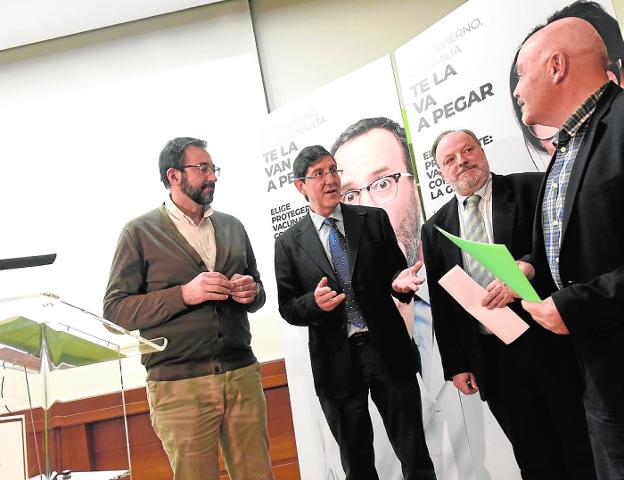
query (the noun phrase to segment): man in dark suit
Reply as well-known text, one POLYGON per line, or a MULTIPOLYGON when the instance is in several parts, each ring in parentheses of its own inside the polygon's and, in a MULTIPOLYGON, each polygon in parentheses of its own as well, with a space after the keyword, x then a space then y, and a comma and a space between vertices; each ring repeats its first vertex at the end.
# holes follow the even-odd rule
POLYGON ((435 229, 434 225, 463 238, 484 242, 505 244, 516 259, 531 250, 531 233, 536 201, 543 173, 525 173, 502 176, 491 174, 486 156, 475 134, 467 129, 443 132, 434 142, 432 153, 439 166, 440 174, 457 194, 423 226, 422 237, 435 333, 439 344, 445 376, 464 394, 469 395, 479 391, 510 441, 523 479, 595 479, 590 445, 584 418, 579 377, 568 340, 546 331, 534 323, 515 300, 512 292, 435 229), (508 346, 480 324, 439 285, 440 278, 455 265, 460 265, 488 291, 482 304, 491 308, 508 305, 530 323, 530 329, 508 346))
POLYGON ((584 400, 598 477, 611 480, 624 479, 624 257, 624 214, 624 93, 617 85, 608 81, 606 70, 608 59, 606 48, 597 33, 589 23, 577 18, 567 18, 552 23, 529 37, 520 50, 517 65, 519 81, 514 94, 522 110, 522 121, 529 126, 536 123, 560 128, 556 141, 556 150, 548 169, 538 202, 531 259, 537 278, 545 277, 554 280, 557 290, 543 302, 523 305, 536 321, 550 331, 571 336, 584 378, 584 400))
POLYGON ((286 321, 294 325, 308 327, 310 354, 315 387, 322 408, 333 435, 339 446, 347 480, 378 480, 374 464, 373 435, 368 408, 369 391, 383 419, 388 436, 399 459, 406 480, 436 478, 424 437, 420 393, 416 377, 420 364, 417 350, 393 301, 392 295, 407 303, 422 281, 416 275, 421 263, 409 268, 399 247, 387 213, 381 209, 340 203, 340 173, 332 156, 321 145, 303 148, 293 163, 295 186, 310 203, 310 213, 279 237, 275 245, 275 265, 280 313, 286 321))

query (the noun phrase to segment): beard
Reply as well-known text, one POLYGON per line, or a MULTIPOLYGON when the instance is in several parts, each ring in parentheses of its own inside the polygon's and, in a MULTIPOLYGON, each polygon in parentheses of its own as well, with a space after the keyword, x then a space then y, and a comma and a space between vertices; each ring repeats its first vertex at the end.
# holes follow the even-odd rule
POLYGON ((457 175, 457 180, 453 182, 448 181, 454 191, 462 195, 468 195, 479 189, 480 187, 484 185, 487 180, 490 171, 485 171, 477 167, 473 167, 468 175, 463 175, 463 171, 457 175))
POLYGON ((420 237, 420 213, 416 199, 416 191, 410 196, 410 200, 405 207, 405 211, 400 223, 396 232, 398 242, 403 245, 408 266, 414 265, 418 258, 418 249, 420 237))
POLYGON ((196 203, 202 205, 206 206, 211 204, 213 199, 215 184, 215 182, 209 181, 210 182, 205 182, 198 187, 194 188, 189 185, 185 174, 184 176, 183 174, 182 179, 180 186, 181 191, 196 203), (211 188, 211 190, 205 193, 202 191, 206 188, 211 188))

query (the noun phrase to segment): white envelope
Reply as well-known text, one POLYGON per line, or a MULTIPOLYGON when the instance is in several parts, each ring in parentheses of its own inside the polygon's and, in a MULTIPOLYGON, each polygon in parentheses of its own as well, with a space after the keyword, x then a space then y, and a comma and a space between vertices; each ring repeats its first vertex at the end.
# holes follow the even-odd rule
POLYGON ((460 267, 456 265, 443 276, 438 282, 460 305, 506 344, 510 344, 528 329, 529 325, 508 307, 498 308, 491 310, 481 306, 481 302, 486 294, 486 290, 477 283, 460 267))

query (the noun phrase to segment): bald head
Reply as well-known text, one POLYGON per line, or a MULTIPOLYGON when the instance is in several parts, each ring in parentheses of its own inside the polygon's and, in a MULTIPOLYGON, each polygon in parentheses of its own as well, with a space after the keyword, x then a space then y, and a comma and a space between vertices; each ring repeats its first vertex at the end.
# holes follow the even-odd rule
POLYGON ((607 49, 601 37, 590 23, 582 19, 573 17, 562 19, 554 22, 539 30, 526 41, 522 49, 533 50, 541 53, 542 57, 548 57, 557 52, 562 52, 579 64, 587 64, 602 71, 606 70, 608 62, 607 49))
POLYGON ((603 41, 592 25, 586 21, 578 18, 565 18, 552 23, 539 30, 526 40, 519 53, 516 69, 518 76, 518 84, 513 93, 522 109, 522 121, 528 125, 539 124, 558 127, 596 90, 608 80, 606 71, 608 63, 607 51, 603 41))

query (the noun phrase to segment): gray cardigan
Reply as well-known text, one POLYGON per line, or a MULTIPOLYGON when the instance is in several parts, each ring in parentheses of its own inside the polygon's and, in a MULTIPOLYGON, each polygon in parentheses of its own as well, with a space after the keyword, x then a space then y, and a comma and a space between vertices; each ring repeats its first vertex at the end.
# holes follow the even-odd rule
POLYGON ((163 352, 142 355, 142 362, 148 370, 148 380, 175 380, 223 372, 249 365, 256 361, 250 345, 251 337, 247 312, 253 312, 264 306, 265 296, 253 251, 242 223, 233 216, 215 211, 211 217, 215 232, 217 256, 215 270, 229 278, 236 273, 252 275, 259 286, 259 293, 252 303, 244 305, 230 299, 223 301, 209 301, 193 306, 184 305, 180 287, 207 269, 205 264, 176 228, 163 205, 129 222, 122 230, 112 264, 104 302, 104 317, 129 330, 138 330, 146 338, 166 337, 170 343, 163 352))

